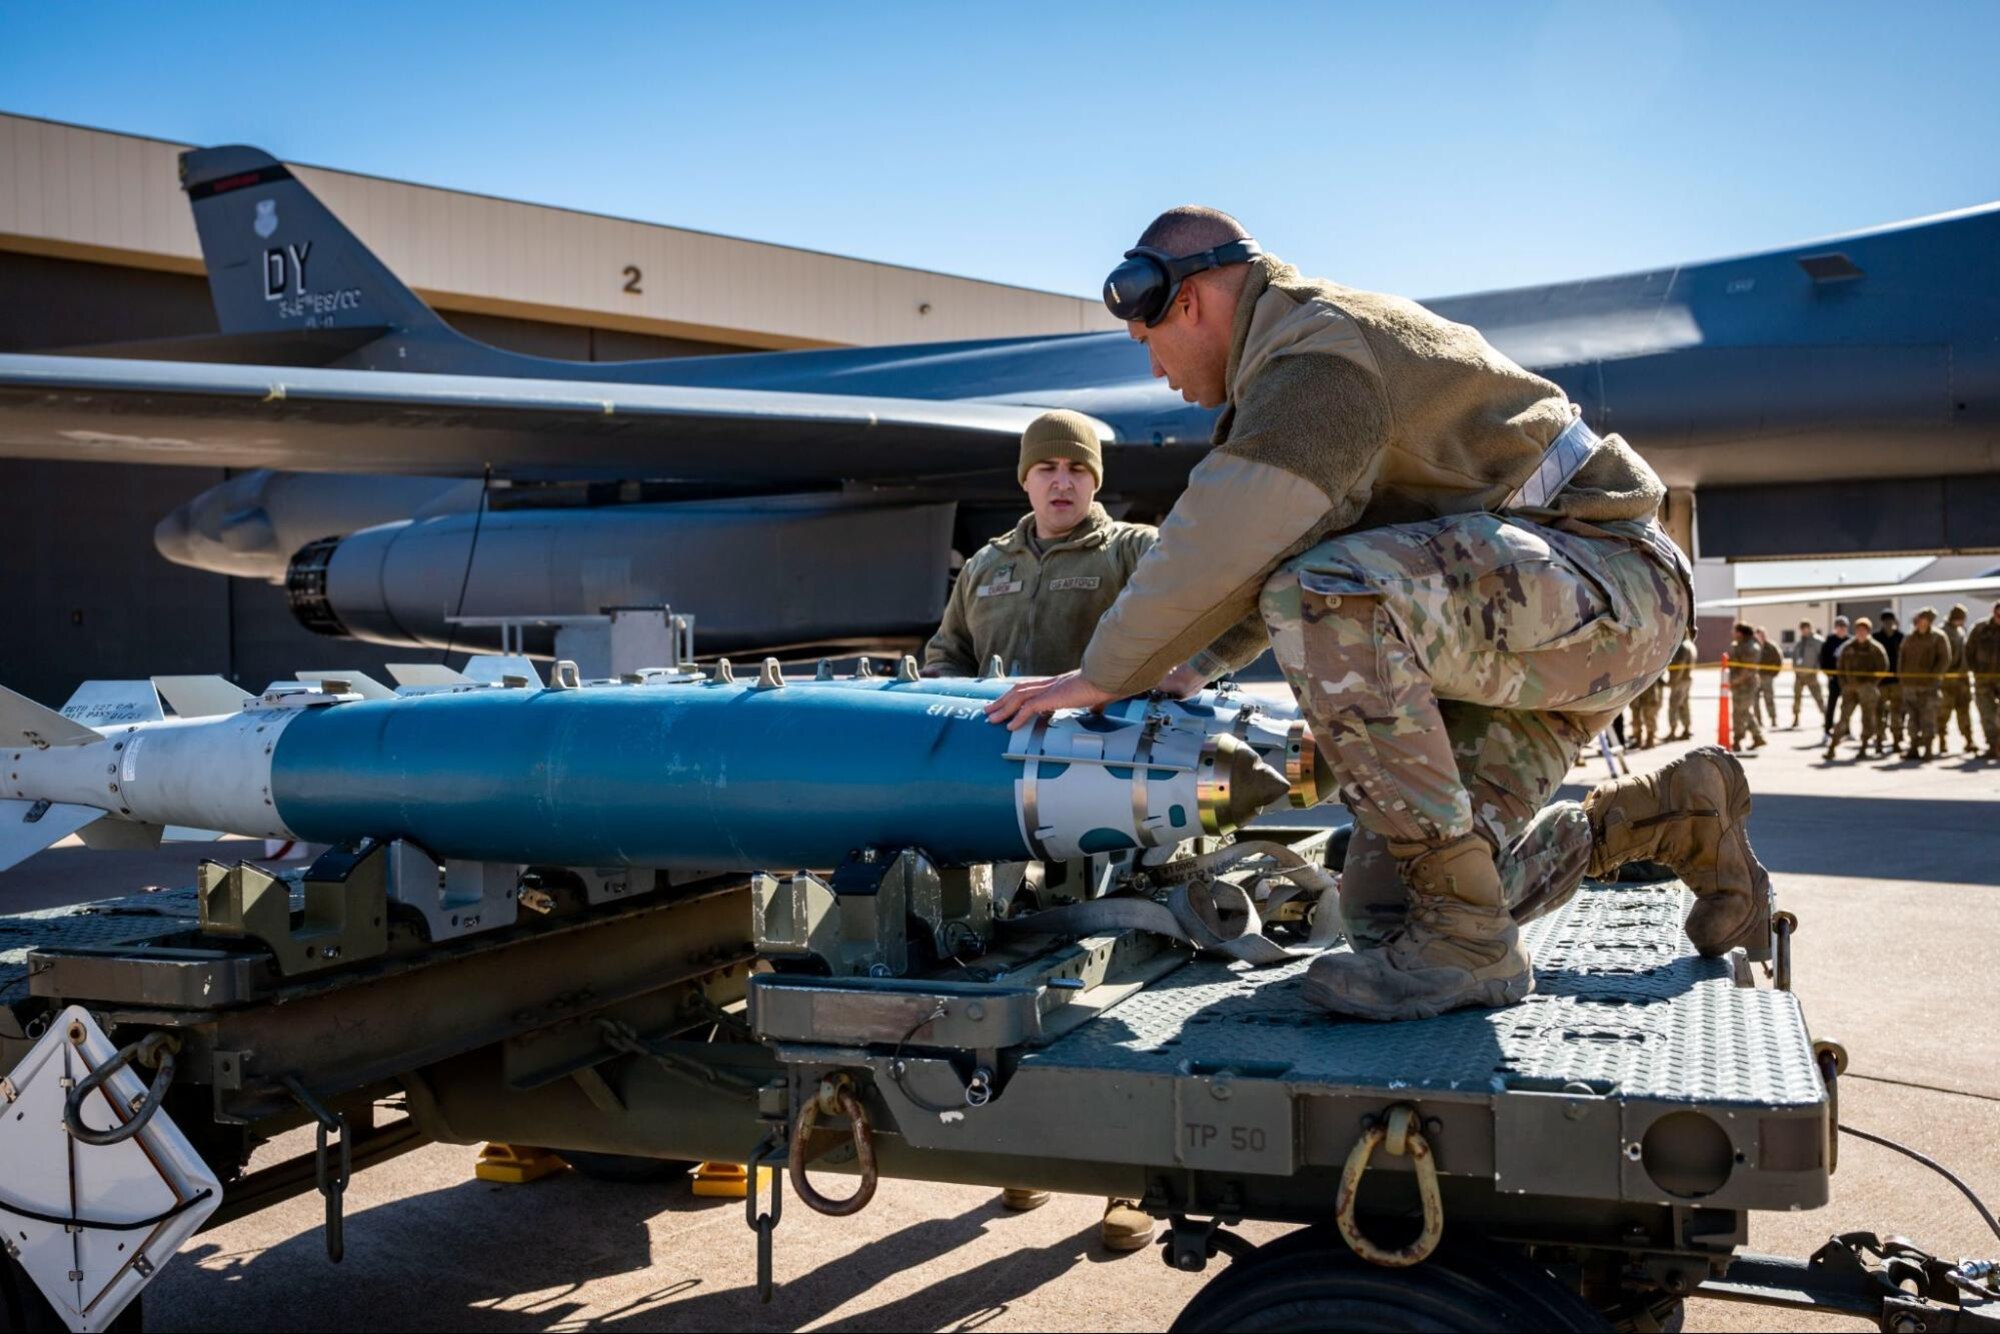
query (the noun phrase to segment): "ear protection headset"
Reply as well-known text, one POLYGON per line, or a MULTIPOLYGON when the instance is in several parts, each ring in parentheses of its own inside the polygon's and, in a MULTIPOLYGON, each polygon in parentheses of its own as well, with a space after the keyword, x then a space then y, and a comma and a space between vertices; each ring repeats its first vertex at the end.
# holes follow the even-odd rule
POLYGON ((1185 278, 1207 270, 1252 261, 1263 254, 1256 240, 1245 238, 1187 256, 1173 257, 1154 247, 1137 247, 1124 253, 1123 262, 1114 269, 1104 282, 1103 297, 1108 310, 1122 320, 1142 320, 1148 328, 1156 325, 1164 318, 1185 278))

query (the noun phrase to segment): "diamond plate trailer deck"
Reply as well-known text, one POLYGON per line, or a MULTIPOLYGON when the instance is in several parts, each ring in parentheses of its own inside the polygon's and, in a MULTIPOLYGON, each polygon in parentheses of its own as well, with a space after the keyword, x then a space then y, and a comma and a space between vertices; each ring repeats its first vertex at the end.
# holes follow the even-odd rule
MULTIPOLYGON (((1076 1029, 1022 1055, 983 1106, 966 1107, 963 1063, 925 1049, 923 1025, 897 1050, 834 1052, 822 1044, 779 1040, 780 1059, 815 1070, 845 1064, 870 1073, 896 1135, 918 1150, 991 1152, 1135 1165, 1157 1178, 1214 1172, 1205 1198, 1223 1190, 1250 1212, 1306 1215, 1334 1190, 1314 1173, 1340 1169, 1366 1119, 1399 1102, 1417 1107, 1430 1130, 1440 1176, 1498 1194, 1706 1209, 1804 1209, 1824 1204, 1828 1188, 1828 1101, 1801 1009, 1793 994, 1749 986, 1729 961, 1695 957, 1681 929, 1687 894, 1646 885, 1590 888, 1525 933, 1536 960, 1537 991, 1521 1005, 1387 1025, 1334 1019, 1302 997, 1303 962, 1263 969, 1195 959, 1157 979, 1076 1029)), ((761 1030, 780 993, 815 985, 776 976, 754 980, 752 1010, 761 1030)), ((981 1004, 974 988, 945 1007, 981 1004)))
MULTIPOLYGON (((1302 1002, 1299 963, 1259 971, 1118 941, 1063 947, 1085 986, 949 968, 942 977, 834 982, 788 974, 754 977, 751 1015, 764 1040, 725 1022, 711 1040, 686 1041, 708 994, 741 988, 741 883, 644 895, 294 983, 278 980, 254 957, 189 941, 197 905, 181 891, 0 919, 0 1048, 51 1004, 81 1000, 125 1033, 167 1027, 185 1041, 189 1085, 169 1108, 230 1176, 237 1146, 306 1117, 274 1095, 290 1083, 357 1121, 357 1165, 423 1141, 499 1140, 659 1158, 778 1158, 803 1110, 843 1079, 873 1131, 872 1155, 882 1175, 1135 1195, 1171 1223, 1166 1258, 1183 1269, 1234 1256, 1183 1317, 1185 1328, 1374 1326, 1422 1310, 1440 1327, 1647 1328, 1688 1292, 1852 1312, 1885 1321, 1918 1309, 1932 1328, 1996 1328, 1981 1311, 1892 1290, 1860 1241, 1801 1263, 1740 1255, 1752 1210, 1812 1208, 1826 1201, 1832 1164, 1830 1074, 1793 995, 1754 986, 1746 963, 1693 957, 1678 926, 1688 898, 1678 886, 1592 886, 1528 932, 1538 962, 1536 995, 1520 1006, 1392 1026, 1335 1021, 1302 1002), (1445 1244, 1413 1270, 1365 1265, 1334 1234, 1343 1163, 1400 1108, 1434 1153, 1445 1244), (1245 1217, 1321 1224, 1252 1254, 1227 1229, 1245 1217), (366 1108, 386 1090, 403 1093, 413 1120, 371 1142, 366 1108), (602 1018, 646 1036, 637 1046, 608 1039, 602 1018)), ((1384 1246, 1408 1240, 1420 1203, 1412 1157, 1376 1152, 1352 1195, 1352 1227, 1384 1246)), ((230 1181, 221 1220, 311 1186, 311 1163, 230 1181)), ((853 1171, 847 1126, 831 1115, 837 1133, 808 1150, 817 1167, 853 1171)))

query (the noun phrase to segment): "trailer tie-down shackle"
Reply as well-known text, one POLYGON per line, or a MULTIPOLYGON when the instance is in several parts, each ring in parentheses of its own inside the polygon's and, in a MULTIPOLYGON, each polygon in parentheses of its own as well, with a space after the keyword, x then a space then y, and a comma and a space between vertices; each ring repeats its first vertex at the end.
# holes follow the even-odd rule
POLYGON ((871 1128, 865 1108, 854 1091, 851 1079, 844 1074, 822 1081, 817 1093, 799 1113, 791 1138, 788 1157, 788 1174, 799 1197, 814 1211, 831 1216, 848 1216, 859 1212, 872 1198, 878 1182, 871 1128), (809 1144, 822 1113, 847 1117, 861 1180, 855 1192, 843 1199, 831 1199, 817 1191, 808 1180, 806 1170, 811 1153, 809 1144))
MULTIPOLYGON (((179 1038, 158 1030, 121 1048, 112 1058, 92 1070, 70 1090, 63 1109, 63 1123, 70 1136, 79 1143, 100 1147, 116 1144, 138 1135, 158 1110, 175 1075, 175 1055, 180 1046, 179 1038), (155 1074, 144 1096, 118 1124, 101 1131, 87 1127, 81 1117, 83 1104, 90 1094, 104 1086, 118 1071, 136 1063, 155 1067, 155 1074)), ((82 1046, 82 1025, 74 1025, 70 1036, 73 1043, 82 1046)))
POLYGON ((1434 1253, 1442 1237, 1443 1211, 1433 1151, 1421 1131, 1416 1110, 1407 1103, 1391 1106, 1383 1120, 1369 1118, 1347 1159, 1338 1188, 1336 1219, 1341 1236, 1360 1258, 1380 1266, 1398 1268, 1417 1265, 1434 1253), (1406 1246, 1392 1250, 1378 1246, 1363 1233, 1355 1214, 1360 1182, 1378 1146, 1393 1155, 1411 1157, 1417 1181, 1423 1221, 1419 1236, 1406 1246))

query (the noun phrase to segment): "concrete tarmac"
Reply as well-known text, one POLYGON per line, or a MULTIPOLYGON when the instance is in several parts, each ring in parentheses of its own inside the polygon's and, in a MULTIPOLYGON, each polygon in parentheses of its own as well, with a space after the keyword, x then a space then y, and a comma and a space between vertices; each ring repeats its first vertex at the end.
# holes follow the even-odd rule
MULTIPOLYGON (((1008 1214, 987 1189, 885 1181, 871 1206, 853 1219, 823 1219, 791 1201, 776 1235, 777 1300, 755 1302, 753 1248, 740 1201, 696 1200, 686 1185, 610 1185, 567 1172, 524 1187, 475 1181, 472 1149, 433 1145, 356 1177, 348 1193, 346 1263, 325 1261, 317 1197, 305 1197, 199 1236, 146 1295, 147 1326, 156 1330, 319 1330, 369 1325, 418 1330, 1000 1330, 1165 1328, 1209 1276, 1176 1274, 1152 1250, 1112 1257, 1094 1242, 1101 1201, 1061 1196, 1034 1213, 1008 1214)), ((1770 745, 1745 758, 1755 796, 1752 834, 1786 908, 1799 915, 1795 984, 1815 1033, 1841 1039, 1853 1058, 1840 1092, 1843 1120, 1941 1158, 1997 1206, 2000 1190, 2000 764, 1954 756, 1939 762, 1821 760, 1817 722, 1800 731, 1772 730, 1770 745)), ((1836 1233, 1861 1229, 1905 1235, 1942 1255, 2000 1256, 2000 1244, 1950 1185, 1889 1151, 1843 1136, 1832 1204, 1810 1214, 1752 1216, 1751 1249, 1802 1257, 1836 1233)), ((1873 1329, 1870 1323, 1696 1300, 1689 1303, 1687 1329, 1873 1329)), ((78 871, 61 849, 0 878, 0 900, 61 864, 78 871)), ((1715 737, 1715 699, 1697 693, 1697 743, 1715 737)), ((1680 742, 1630 756, 1635 768, 1652 768, 1689 748, 1680 742)), ((1577 795, 1606 771, 1593 756, 1572 773, 1577 795)), ((1284 1234, 1284 1226, 1252 1224, 1240 1230, 1254 1242, 1284 1234)), ((273 1158, 301 1150, 296 1134, 262 1151, 273 1158)))

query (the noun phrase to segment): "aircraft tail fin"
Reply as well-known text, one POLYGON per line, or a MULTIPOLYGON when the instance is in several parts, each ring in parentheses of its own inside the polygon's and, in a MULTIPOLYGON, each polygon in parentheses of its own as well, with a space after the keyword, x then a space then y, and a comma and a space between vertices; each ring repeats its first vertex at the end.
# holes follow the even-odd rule
POLYGON ((396 333, 441 333, 461 339, 350 232, 285 165, 260 150, 243 145, 189 150, 180 159, 182 184, 190 199, 222 335, 377 327, 396 333))
POLYGON ((10 690, 0 687, 0 746, 13 747, 33 746, 37 748, 86 744, 103 740, 102 735, 89 727, 10 690))

